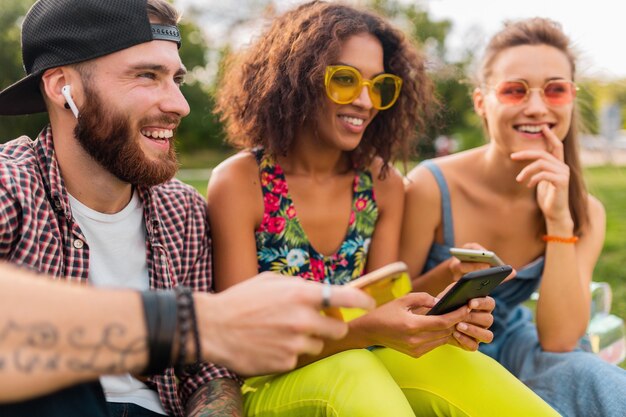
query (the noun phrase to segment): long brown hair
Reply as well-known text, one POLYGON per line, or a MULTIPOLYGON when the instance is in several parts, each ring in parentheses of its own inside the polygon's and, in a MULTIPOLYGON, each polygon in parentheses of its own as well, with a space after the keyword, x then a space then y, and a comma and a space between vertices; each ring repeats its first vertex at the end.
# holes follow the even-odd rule
MULTIPOLYGON (((566 56, 570 64, 573 80, 575 80, 576 66, 576 56, 570 45, 570 40, 563 31, 560 24, 552 20, 543 18, 532 18, 518 21, 507 22, 502 30, 492 37, 486 49, 478 75, 478 86, 485 84, 490 76, 493 63, 498 55, 503 51, 515 46, 528 45, 547 45, 559 50, 566 56)), ((588 215, 587 193, 583 177, 578 148, 578 138, 580 126, 577 104, 574 104, 571 125, 563 141, 565 163, 570 167, 569 198, 569 205, 574 223, 574 230, 576 234, 581 234, 581 228, 589 221, 588 215)))
POLYGON ((367 166, 375 156, 381 157, 385 165, 396 155, 408 156, 411 139, 415 137, 416 127, 423 132, 432 113, 431 106, 434 101, 432 83, 426 74, 424 57, 399 30, 374 13, 343 4, 314 1, 305 4, 278 17, 257 42, 230 61, 218 94, 216 110, 226 124, 229 143, 241 148, 262 146, 272 155, 285 155, 289 150, 297 132, 326 102, 323 81, 326 66, 336 63, 343 42, 353 35, 368 33, 376 37, 383 46, 385 71, 400 76, 404 81, 399 99, 390 109, 379 112, 366 130, 358 147, 349 153, 356 167, 367 166))

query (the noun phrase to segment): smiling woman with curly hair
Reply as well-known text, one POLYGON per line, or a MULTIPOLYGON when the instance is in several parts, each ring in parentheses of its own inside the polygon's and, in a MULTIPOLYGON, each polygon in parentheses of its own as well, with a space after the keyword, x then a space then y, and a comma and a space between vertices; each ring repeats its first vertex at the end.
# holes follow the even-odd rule
POLYGON ((376 37, 382 46, 384 72, 396 75, 403 80, 402 92, 393 106, 377 115, 364 132, 360 144, 350 151, 352 161, 359 167, 366 167, 377 155, 387 164, 397 151, 407 156, 411 139, 415 137, 416 129, 423 132, 434 107, 432 83, 425 73, 425 59, 404 34, 376 15, 346 6, 322 2, 311 2, 276 18, 270 28, 257 43, 232 59, 218 94, 218 110, 226 124, 230 144, 240 147, 262 146, 271 155, 286 155, 297 138, 298 132, 305 128, 315 129, 317 115, 328 99, 324 91, 325 67, 336 63, 345 40, 358 33, 368 33, 376 37))
MULTIPOLYGON (((215 168, 207 191, 213 242, 216 289, 223 290, 264 270, 341 286, 371 271, 398 260, 404 195, 402 175, 390 165, 398 155, 405 157, 417 132, 423 132, 434 108, 433 85, 426 73, 424 57, 402 32, 374 13, 338 3, 310 2, 278 17, 257 42, 231 60, 218 95, 218 108, 227 127, 230 142, 243 150, 215 168)), ((436 299, 424 293, 410 293, 350 322, 350 332, 342 342, 327 342, 321 355, 301 357, 295 372, 247 379, 244 389, 244 407, 247 416, 358 416, 471 415, 476 416, 555 415, 547 405, 489 357, 466 350, 476 350, 479 342, 489 342, 493 299, 479 298, 471 312, 465 307, 441 316, 424 316, 436 299), (513 395, 519 402, 503 400, 513 395)), ((302 317, 302 326, 320 317, 302 317)))

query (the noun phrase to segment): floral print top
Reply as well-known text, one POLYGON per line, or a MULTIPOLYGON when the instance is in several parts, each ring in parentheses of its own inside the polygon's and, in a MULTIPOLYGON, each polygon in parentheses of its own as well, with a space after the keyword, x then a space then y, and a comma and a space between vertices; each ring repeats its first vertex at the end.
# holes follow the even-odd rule
POLYGON ((264 201, 264 213, 262 222, 255 232, 259 272, 270 271, 287 275, 299 276, 309 280, 341 285, 361 276, 365 268, 369 246, 378 215, 378 210, 375 200, 371 172, 359 169, 355 175, 353 185, 353 200, 347 233, 342 244, 337 252, 327 257, 318 253, 309 241, 296 214, 296 209, 288 191, 288 187, 282 168, 263 153, 263 149, 254 150, 260 169, 260 178, 264 201))

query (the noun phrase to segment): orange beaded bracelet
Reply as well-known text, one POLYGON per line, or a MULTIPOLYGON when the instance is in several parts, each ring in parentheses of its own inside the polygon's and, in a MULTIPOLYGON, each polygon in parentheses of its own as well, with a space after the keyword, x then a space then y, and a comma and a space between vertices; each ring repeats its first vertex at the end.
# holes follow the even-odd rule
POLYGON ((545 242, 569 243, 575 243, 579 240, 578 236, 565 237, 549 235, 543 235, 542 239, 545 242))

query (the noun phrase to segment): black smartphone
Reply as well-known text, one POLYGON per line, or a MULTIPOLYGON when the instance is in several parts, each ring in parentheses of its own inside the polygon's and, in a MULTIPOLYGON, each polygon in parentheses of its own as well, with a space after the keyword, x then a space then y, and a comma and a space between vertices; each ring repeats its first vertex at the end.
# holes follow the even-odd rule
POLYGON ((471 272, 464 275, 459 280, 440 300, 426 315, 440 315, 453 311, 466 304, 473 298, 485 297, 507 277, 512 271, 511 265, 504 265, 471 272))

